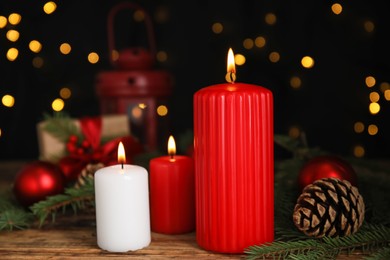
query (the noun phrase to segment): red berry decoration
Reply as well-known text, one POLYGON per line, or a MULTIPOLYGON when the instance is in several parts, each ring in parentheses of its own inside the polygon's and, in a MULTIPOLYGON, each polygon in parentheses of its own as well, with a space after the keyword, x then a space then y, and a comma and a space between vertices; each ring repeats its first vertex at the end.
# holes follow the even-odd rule
POLYGON ((346 180, 350 182, 353 186, 357 186, 357 176, 355 171, 349 163, 342 159, 336 156, 330 155, 321 155, 323 156, 318 156, 311 159, 302 167, 299 173, 298 179, 298 183, 301 190, 308 185, 313 183, 315 181, 324 178, 336 178, 342 180, 346 180))
POLYGON ((14 184, 13 190, 16 197, 20 204, 27 207, 46 198, 48 196, 55 195, 64 192, 64 178, 59 168, 54 164, 48 162, 42 161, 35 161, 25 165, 17 174, 15 179, 14 184))

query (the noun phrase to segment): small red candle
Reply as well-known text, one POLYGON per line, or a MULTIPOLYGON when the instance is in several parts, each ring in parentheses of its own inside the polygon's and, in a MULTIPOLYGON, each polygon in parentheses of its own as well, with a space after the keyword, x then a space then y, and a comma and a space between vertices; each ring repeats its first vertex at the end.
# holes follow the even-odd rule
POLYGON ((197 91, 194 96, 194 149, 196 192, 196 236, 198 244, 207 250, 225 253, 242 253, 248 246, 257 245, 273 241, 274 237, 274 184, 273 143, 273 99, 271 91, 260 86, 235 82, 235 70, 233 53, 230 48, 228 58, 228 70, 227 77, 228 83, 210 86, 197 91))
POLYGON ((195 230, 195 211, 194 164, 191 157, 180 155, 175 155, 176 151, 175 142, 171 135, 168 142, 168 152, 169 156, 164 156, 152 159, 150 162, 150 187, 151 227, 152 232, 170 234, 178 234, 191 232, 195 230))

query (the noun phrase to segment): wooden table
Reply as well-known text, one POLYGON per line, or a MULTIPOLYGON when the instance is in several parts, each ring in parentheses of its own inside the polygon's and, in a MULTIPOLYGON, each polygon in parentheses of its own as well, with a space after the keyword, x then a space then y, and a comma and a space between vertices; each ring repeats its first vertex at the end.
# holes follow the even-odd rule
MULTIPOLYGON (((25 230, 11 231, 0 231, 0 259, 105 259, 109 258, 122 259, 169 259, 173 258, 182 259, 245 259, 245 255, 218 254, 206 251, 202 249, 197 245, 194 233, 179 235, 167 235, 152 233, 152 241, 149 247, 134 252, 122 253, 112 253, 99 249, 96 242, 96 230, 94 217, 90 214, 72 215, 74 214, 60 215, 55 222, 44 225, 42 229, 34 228, 25 230)), ((5 188, 9 187, 16 173, 23 163, 21 162, 2 162, 0 165, 0 191, 5 188)), ((349 256, 343 255, 338 257, 338 259, 361 259, 362 255, 357 252, 349 256)))

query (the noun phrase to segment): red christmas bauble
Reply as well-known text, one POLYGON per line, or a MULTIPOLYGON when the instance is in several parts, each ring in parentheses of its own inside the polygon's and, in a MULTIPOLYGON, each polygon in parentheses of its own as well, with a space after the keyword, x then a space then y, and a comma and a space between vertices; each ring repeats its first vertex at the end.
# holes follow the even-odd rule
POLYGON ((15 178, 13 190, 17 200, 24 206, 30 206, 35 203, 46 198, 48 196, 55 195, 64 192, 64 178, 59 168, 54 164, 48 162, 42 161, 34 161, 34 162, 26 164, 17 174, 15 178))
POLYGON ((331 177, 349 181, 353 186, 357 186, 357 176, 355 171, 349 163, 342 159, 336 156, 330 155, 321 155, 323 156, 318 156, 311 159, 307 162, 304 165, 301 169, 298 176, 298 183, 301 190, 308 185, 319 179, 331 177))

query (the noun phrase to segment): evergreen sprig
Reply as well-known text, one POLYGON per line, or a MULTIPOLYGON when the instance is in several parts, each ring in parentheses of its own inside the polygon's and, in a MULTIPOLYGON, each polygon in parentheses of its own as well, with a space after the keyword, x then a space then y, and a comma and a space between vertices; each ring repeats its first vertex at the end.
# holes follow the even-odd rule
POLYGON ((43 200, 32 205, 30 208, 32 212, 39 220, 39 226, 42 226, 45 221, 50 214, 54 222, 56 215, 61 209, 64 214, 67 208, 71 208, 75 214, 79 210, 84 209, 88 206, 94 206, 94 192, 93 179, 85 179, 85 184, 78 188, 73 187, 65 189, 65 193, 47 197, 47 199, 43 200))
POLYGON ((43 129, 48 132, 54 137, 58 139, 60 141, 64 143, 66 143, 71 135, 75 135, 76 136, 81 140, 83 136, 82 135, 82 134, 78 129, 72 120, 70 116, 63 112, 55 112, 52 116, 48 114, 44 114, 45 122, 43 129))
POLYGON ((342 253, 350 254, 355 250, 361 250, 362 253, 369 254, 380 250, 381 255, 387 254, 390 247, 390 228, 382 225, 370 225, 361 229, 355 234, 349 236, 332 238, 328 237, 325 237, 321 239, 307 239, 296 241, 277 241, 272 243, 261 245, 255 245, 247 248, 245 252, 247 255, 247 259, 263 259, 267 257, 271 257, 281 259, 332 259, 336 256, 342 253))

